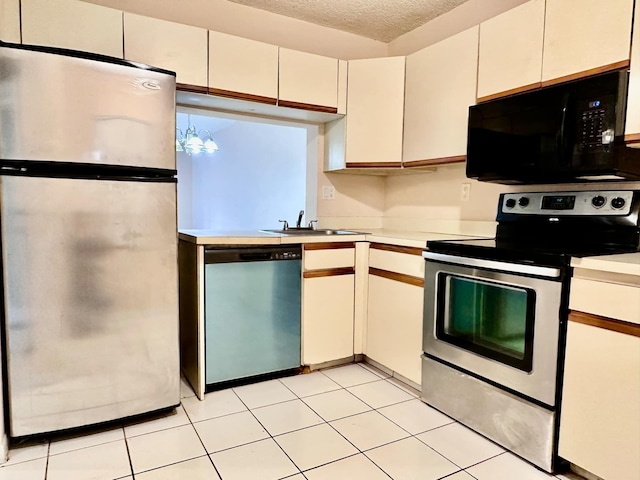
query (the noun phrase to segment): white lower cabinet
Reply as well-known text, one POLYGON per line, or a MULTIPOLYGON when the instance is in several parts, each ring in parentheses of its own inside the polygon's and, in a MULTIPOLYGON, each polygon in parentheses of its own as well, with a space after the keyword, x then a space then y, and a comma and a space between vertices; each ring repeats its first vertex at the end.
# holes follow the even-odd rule
POLYGON ((563 393, 563 404, 560 422, 559 455, 574 464, 606 480, 627 480, 640 478, 640 325, 635 325, 635 334, 618 332, 607 329, 607 319, 581 314, 579 318, 594 319, 597 325, 590 325, 570 320, 568 327, 563 393))
POLYGON ((574 264, 569 306, 571 310, 568 324, 560 422, 558 452, 561 457, 597 476, 609 480, 621 480, 640 479, 640 307, 640 276, 600 271, 574 264))
POLYGON ((302 318, 302 364, 307 365, 316 365, 353 356, 354 352, 354 335, 355 245, 351 243, 337 244, 305 244, 303 253, 302 318))
POLYGON ((422 249, 401 247, 382 247, 377 244, 372 244, 370 252, 369 283, 368 288, 368 309, 366 335, 366 353, 367 357, 392 370, 399 375, 417 384, 421 384, 421 368, 423 313, 423 275, 424 261, 420 255, 422 249))

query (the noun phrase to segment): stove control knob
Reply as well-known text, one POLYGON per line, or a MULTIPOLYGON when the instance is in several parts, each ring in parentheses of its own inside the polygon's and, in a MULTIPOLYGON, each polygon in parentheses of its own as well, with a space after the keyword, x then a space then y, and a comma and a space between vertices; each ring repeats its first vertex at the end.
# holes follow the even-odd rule
POLYGON ((615 209, 621 209, 625 206, 626 202, 624 198, 618 197, 617 197, 611 200, 611 206, 615 209))
POLYGON ((530 201, 528 197, 520 197, 518 201, 518 203, 521 207, 525 207, 528 206, 530 201))
POLYGON ((605 205, 606 201, 605 197, 601 195, 597 195, 592 198, 591 202, 593 207, 598 208, 600 208, 605 205))
POLYGON ((516 203, 516 200, 512 198, 508 198, 505 203, 506 207, 510 209, 515 207, 516 203))

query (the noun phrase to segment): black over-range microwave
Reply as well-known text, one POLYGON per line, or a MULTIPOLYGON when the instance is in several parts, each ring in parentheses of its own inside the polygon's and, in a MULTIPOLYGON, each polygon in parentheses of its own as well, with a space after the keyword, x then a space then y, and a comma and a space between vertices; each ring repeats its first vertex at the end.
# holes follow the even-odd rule
POLYGON ((628 71, 617 71, 529 92, 472 106, 469 111, 469 120, 466 173, 468 177, 484 181, 511 184, 554 183, 627 179, 640 181, 640 151, 626 146, 624 142, 624 130, 628 81, 628 71))

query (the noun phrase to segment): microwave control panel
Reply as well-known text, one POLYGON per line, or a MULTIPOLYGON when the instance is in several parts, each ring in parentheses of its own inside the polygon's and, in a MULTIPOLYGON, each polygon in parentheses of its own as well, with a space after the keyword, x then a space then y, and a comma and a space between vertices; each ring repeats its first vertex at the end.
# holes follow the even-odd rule
POLYGON ((550 192, 520 193, 505 194, 501 195, 500 213, 505 214, 571 216, 602 216, 609 215, 622 216, 630 214, 633 201, 634 191, 630 190, 611 190, 607 191, 550 192))
POLYGON ((578 133, 579 139, 579 144, 583 150, 591 151, 600 147, 607 146, 613 143, 615 138, 615 99, 611 96, 604 95, 602 98, 580 101, 578 105, 581 112, 578 117, 579 125, 578 133))

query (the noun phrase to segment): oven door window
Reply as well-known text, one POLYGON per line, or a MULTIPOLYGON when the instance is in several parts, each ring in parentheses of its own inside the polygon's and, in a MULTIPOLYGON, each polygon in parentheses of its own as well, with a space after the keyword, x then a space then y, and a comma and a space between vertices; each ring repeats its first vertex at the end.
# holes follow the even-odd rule
POLYGON ((436 328, 437 338, 472 352, 528 372, 532 370, 532 356, 535 302, 535 291, 531 289, 451 274, 439 271, 436 328))

